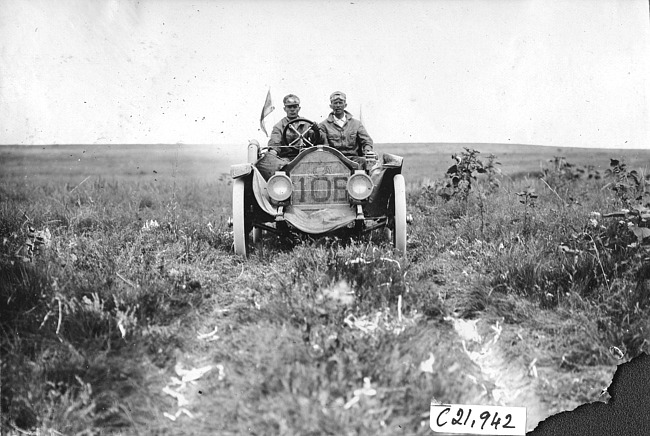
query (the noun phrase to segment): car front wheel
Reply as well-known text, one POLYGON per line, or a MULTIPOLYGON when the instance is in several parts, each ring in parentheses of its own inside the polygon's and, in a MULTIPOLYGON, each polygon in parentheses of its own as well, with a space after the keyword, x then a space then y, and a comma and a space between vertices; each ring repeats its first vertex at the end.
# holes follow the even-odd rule
POLYGON ((245 180, 240 178, 234 180, 233 187, 232 209, 233 217, 233 230, 234 248, 235 254, 247 258, 247 245, 248 233, 246 229, 244 212, 245 210, 245 203, 244 199, 245 191, 245 180))
POLYGON ((395 204, 394 229, 394 245, 395 249, 403 254, 406 254, 406 232, 407 224, 406 201, 406 197, 405 178, 400 174, 395 175, 393 180, 394 184, 394 200, 395 204))

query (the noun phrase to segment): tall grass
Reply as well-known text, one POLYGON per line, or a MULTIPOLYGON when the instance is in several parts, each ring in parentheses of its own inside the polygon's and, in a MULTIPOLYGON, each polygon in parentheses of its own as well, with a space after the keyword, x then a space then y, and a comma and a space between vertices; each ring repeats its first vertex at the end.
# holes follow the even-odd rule
POLYGON ((444 173, 411 175, 431 182, 409 185, 407 206, 416 219, 409 229, 407 256, 399 256, 381 234, 355 240, 326 239, 294 243, 267 236, 245 263, 232 255, 232 236, 226 224, 230 209, 230 187, 227 180, 206 180, 183 176, 162 180, 95 176, 44 184, 5 177, 0 188, 0 315, 2 362, 2 427, 8 431, 55 432, 66 434, 237 434, 245 432, 260 434, 428 434, 428 410, 431 396, 449 402, 478 402, 484 390, 468 376, 479 376, 444 319, 449 316, 498 318, 539 340, 532 346, 513 345, 505 353, 523 361, 539 354, 549 371, 572 371, 613 362, 607 348, 615 344, 632 357, 648 349, 650 276, 648 247, 625 222, 592 214, 618 211, 623 205, 605 178, 570 177, 553 167, 539 176, 514 180, 503 175, 497 188, 479 176, 463 198, 443 198, 431 187, 445 178, 444 173), (224 375, 212 370, 191 393, 198 399, 190 405, 194 418, 165 419, 163 413, 176 407, 173 398, 160 393, 178 366, 199 364, 223 365, 224 375), (26 262, 15 256, 29 238, 30 229, 50 231, 49 240, 26 262), (216 327, 220 338, 214 343, 201 342, 196 335, 216 327), (420 363, 434 354, 433 373, 420 370, 420 363))

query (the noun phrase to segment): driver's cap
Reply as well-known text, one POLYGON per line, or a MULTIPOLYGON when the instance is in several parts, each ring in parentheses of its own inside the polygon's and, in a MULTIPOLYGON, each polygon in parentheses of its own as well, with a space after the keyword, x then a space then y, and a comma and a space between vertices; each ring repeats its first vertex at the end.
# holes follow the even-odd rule
POLYGON ((300 104, 300 100, 297 96, 293 94, 288 94, 290 95, 285 96, 283 100, 284 105, 298 105, 300 104))
POLYGON ((342 92, 338 91, 335 92, 330 95, 330 101, 332 102, 338 100, 346 102, 346 94, 342 92))

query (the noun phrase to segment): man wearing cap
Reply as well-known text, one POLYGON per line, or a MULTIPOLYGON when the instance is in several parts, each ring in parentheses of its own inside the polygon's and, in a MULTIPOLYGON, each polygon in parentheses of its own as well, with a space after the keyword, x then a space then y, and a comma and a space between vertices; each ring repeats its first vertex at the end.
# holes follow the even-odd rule
MULTIPOLYGON (((289 94, 283 98, 284 108, 287 115, 273 127, 268 144, 270 151, 280 157, 287 158, 294 158, 300 151, 296 148, 285 147, 293 142, 298 136, 294 130, 287 130, 287 136, 288 144, 282 140, 282 133, 289 122, 298 118, 300 109, 300 100, 295 94, 289 94)), ((309 123, 301 122, 293 125, 296 130, 302 134, 312 126, 309 123)), ((293 146, 300 147, 304 146, 301 139, 293 146)))
MULTIPOLYGON (((283 98, 284 108, 287 116, 274 125, 268 142, 269 152, 264 155, 256 164, 256 166, 266 181, 276 172, 280 170, 296 156, 299 152, 299 147, 303 147, 303 141, 299 140, 291 147, 286 147, 299 137, 295 130, 289 129, 286 136, 289 144, 285 143, 282 138, 282 134, 288 123, 298 118, 300 109, 300 100, 295 94, 288 94, 283 98)), ((302 134, 312 126, 308 123, 304 122, 299 122, 292 125, 296 130, 302 134)), ((312 137, 315 141, 319 141, 320 132, 316 131, 312 137)))
POLYGON ((325 145, 335 148, 340 151, 347 157, 359 163, 364 163, 363 156, 374 153, 373 146, 373 141, 360 121, 352 117, 352 114, 345 110, 347 106, 345 93, 338 91, 331 94, 330 99, 330 107, 332 111, 329 115, 326 120, 320 123, 321 136, 325 145))

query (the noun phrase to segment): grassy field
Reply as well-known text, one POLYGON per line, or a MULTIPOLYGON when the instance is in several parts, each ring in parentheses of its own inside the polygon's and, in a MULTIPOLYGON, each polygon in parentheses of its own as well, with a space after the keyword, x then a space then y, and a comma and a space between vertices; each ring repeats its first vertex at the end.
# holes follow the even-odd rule
POLYGON ((650 151, 598 150, 486 144, 378 144, 377 150, 405 156, 408 208, 415 220, 409 229, 407 254, 400 257, 380 235, 353 241, 326 239, 294 245, 268 236, 245 262, 234 256, 229 226, 231 183, 226 173, 239 154, 215 146, 78 146, 0 147, 0 328, 2 434, 211 435, 215 434, 360 435, 429 434, 429 406, 432 398, 449 403, 522 405, 528 408, 529 429, 549 415, 608 397, 602 394, 618 364, 650 349, 650 251, 641 219, 650 200, 648 174, 650 151), (480 151, 476 168, 487 170, 475 179, 465 176, 455 188, 445 172, 466 149, 480 151), (621 360, 610 349, 613 345, 625 353, 621 360), (501 165, 487 166, 491 153, 501 165), (628 164, 611 167, 610 158, 628 164))
POLYGON ((642 169, 650 166, 647 150, 640 150, 585 149, 565 147, 545 147, 517 144, 459 144, 449 143, 417 144, 379 144, 378 148, 382 151, 394 153, 405 157, 405 173, 411 175, 410 180, 414 183, 418 183, 422 180, 439 178, 450 166, 452 153, 462 152, 465 147, 480 151, 480 157, 484 160, 491 154, 495 155, 506 177, 516 180, 526 178, 536 179, 539 173, 549 166, 549 161, 556 157, 564 157, 568 162, 585 167, 592 167, 603 172, 609 167, 609 158, 624 159, 633 168, 642 169))

